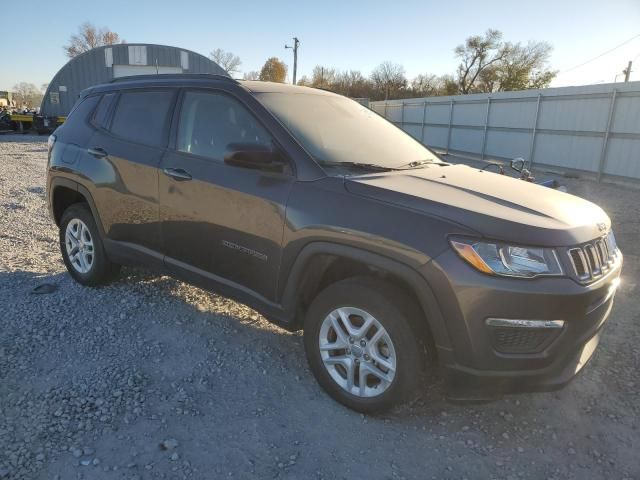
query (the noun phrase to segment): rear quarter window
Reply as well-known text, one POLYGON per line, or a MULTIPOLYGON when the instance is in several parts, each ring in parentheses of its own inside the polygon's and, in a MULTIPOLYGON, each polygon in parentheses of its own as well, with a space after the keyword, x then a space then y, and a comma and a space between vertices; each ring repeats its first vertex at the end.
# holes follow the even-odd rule
POLYGON ((92 119, 93 125, 97 127, 106 129, 108 126, 107 121, 108 123, 109 114, 114 101, 116 97, 116 93, 107 93, 101 97, 97 107, 94 112, 92 119))
POLYGON ((123 139, 151 146, 162 146, 166 145, 169 111, 173 103, 174 92, 170 90, 146 90, 142 91, 126 91, 121 93, 117 103, 110 129, 111 133, 123 139))
POLYGON ((85 97, 84 99, 80 99, 77 104, 73 107, 66 120, 64 125, 74 125, 81 122, 85 122, 97 104, 100 99, 100 96, 95 95, 93 96, 85 97))
POLYGON ((89 140, 94 131, 89 122, 89 119, 100 99, 100 96, 90 96, 83 99, 79 100, 78 104, 73 108, 68 117, 60 129, 60 134, 64 142, 82 145, 86 144, 89 140))

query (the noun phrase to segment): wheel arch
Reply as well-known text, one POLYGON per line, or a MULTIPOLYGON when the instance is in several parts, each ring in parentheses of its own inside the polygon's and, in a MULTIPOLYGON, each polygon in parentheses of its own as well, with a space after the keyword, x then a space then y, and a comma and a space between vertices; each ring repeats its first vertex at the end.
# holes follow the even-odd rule
POLYGON ((86 187, 79 183, 64 177, 55 177, 51 180, 50 187, 50 211, 56 225, 60 226, 60 221, 65 210, 74 203, 84 202, 87 203, 95 220, 98 229, 102 237, 104 237, 104 232, 102 223, 92 195, 86 187))
MULTIPOLYGON (((322 283, 332 268, 351 270, 350 277, 365 274, 373 276, 382 275, 400 284, 404 291, 415 300, 422 313, 427 335, 438 347, 450 348, 450 340, 435 296, 427 281, 414 269, 394 259, 363 249, 336 243, 319 241, 308 244, 301 250, 289 272, 281 296, 283 309, 290 313, 294 329, 301 328, 305 309, 316 294, 327 286, 322 283)), ((338 279, 348 278, 340 275, 338 279)))

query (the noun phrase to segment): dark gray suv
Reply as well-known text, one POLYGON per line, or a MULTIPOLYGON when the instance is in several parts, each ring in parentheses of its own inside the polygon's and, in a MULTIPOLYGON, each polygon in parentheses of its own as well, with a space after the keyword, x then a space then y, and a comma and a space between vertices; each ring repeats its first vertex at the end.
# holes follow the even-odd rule
POLYGON ((622 263, 608 217, 598 206, 574 196, 504 176, 444 162, 417 141, 370 110, 347 98, 315 89, 263 82, 240 82, 212 75, 162 75, 124 79, 85 90, 65 124, 50 137, 47 187, 50 212, 60 230, 60 248, 69 273, 82 285, 97 286, 114 278, 123 264, 148 266, 249 305, 286 330, 303 329, 307 360, 316 378, 333 398, 354 409, 365 412, 379 411, 410 399, 437 365, 446 375, 450 396, 473 399, 491 392, 553 389, 567 383, 591 357, 612 306, 622 263))

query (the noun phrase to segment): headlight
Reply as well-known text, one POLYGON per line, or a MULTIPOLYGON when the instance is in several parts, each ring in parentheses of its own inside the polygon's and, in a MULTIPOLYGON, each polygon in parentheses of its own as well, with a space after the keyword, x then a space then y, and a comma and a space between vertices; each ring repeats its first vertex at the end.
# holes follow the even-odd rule
POLYGON ((529 278, 541 275, 562 275, 563 272, 554 249, 548 248, 516 246, 495 242, 484 242, 471 239, 456 238, 450 240, 452 247, 462 258, 479 271, 487 274, 529 278))

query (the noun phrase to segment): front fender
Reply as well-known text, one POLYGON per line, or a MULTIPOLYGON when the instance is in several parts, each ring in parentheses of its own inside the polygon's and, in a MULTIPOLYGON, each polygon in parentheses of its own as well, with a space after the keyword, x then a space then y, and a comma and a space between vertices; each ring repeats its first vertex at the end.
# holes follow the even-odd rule
POLYGON ((338 243, 316 241, 308 244, 300 251, 291 268, 285 275, 286 280, 282 289, 282 305, 284 310, 294 315, 298 301, 301 283, 305 271, 314 257, 321 255, 329 255, 351 260, 371 266, 389 273, 401 279, 411 288, 412 292, 419 301, 425 316, 426 322, 438 350, 450 350, 450 341, 438 303, 429 284, 415 269, 386 256, 366 250, 338 243))

